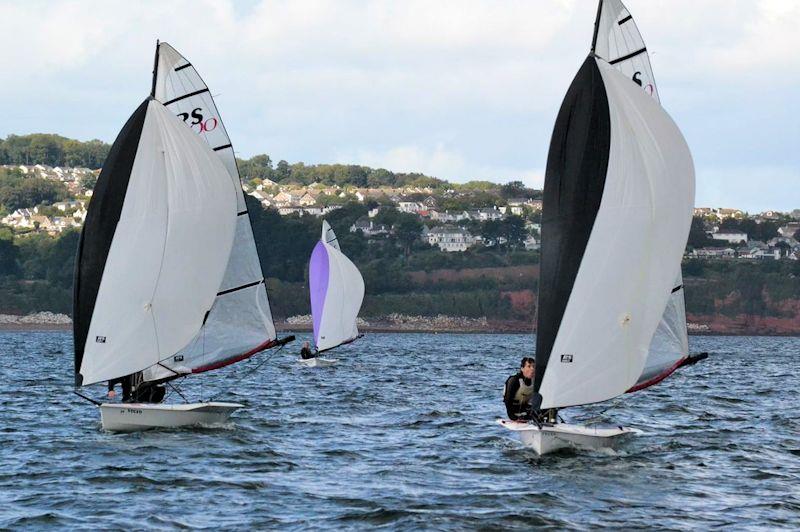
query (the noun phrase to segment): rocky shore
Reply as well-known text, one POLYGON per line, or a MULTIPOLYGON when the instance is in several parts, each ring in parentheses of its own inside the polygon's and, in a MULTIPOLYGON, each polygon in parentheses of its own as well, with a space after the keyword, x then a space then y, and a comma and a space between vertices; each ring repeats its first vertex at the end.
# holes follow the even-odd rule
MULTIPOLYGON (((363 332, 430 332, 489 333, 533 333, 533 320, 490 320, 486 318, 473 318, 441 315, 435 316, 414 316, 398 314, 392 314, 375 318, 358 319, 359 330, 363 332)), ((743 315, 734 317, 695 315, 689 314, 687 328, 690 335, 746 335, 789 336, 800 335, 800 323, 794 318, 772 318, 743 315)), ((38 312, 24 316, 0 314, 0 331, 31 331, 70 330, 73 322, 68 315, 49 312, 38 312)), ((276 320, 276 329, 283 331, 312 331, 312 319, 310 315, 291 316, 284 320, 276 320)))
POLYGON ((30 330, 69 330, 72 326, 72 321, 70 317, 64 314, 58 314, 45 311, 22 316, 16 315, 0 314, 0 330, 19 330, 23 331, 30 330))

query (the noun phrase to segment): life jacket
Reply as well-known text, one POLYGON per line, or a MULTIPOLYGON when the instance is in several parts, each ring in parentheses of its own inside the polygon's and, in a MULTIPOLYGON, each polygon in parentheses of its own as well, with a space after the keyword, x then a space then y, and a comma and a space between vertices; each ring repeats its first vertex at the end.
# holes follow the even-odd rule
POLYGON ((514 401, 519 405, 528 405, 532 396, 534 392, 533 379, 530 384, 526 384, 524 378, 520 376, 519 379, 519 384, 520 386, 516 393, 514 397, 514 401))

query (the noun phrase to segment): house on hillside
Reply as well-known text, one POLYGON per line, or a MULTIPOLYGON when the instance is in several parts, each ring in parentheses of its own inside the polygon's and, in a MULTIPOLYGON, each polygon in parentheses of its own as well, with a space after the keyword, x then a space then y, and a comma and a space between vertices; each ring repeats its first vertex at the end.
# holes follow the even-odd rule
POLYGON ((742 244, 747 243, 748 239, 748 235, 746 233, 739 231, 716 231, 707 233, 709 237, 715 240, 719 240, 728 242, 732 244, 742 244))
POLYGON ((475 210, 465 211, 464 213, 466 219, 481 221, 495 220, 499 220, 504 217, 497 207, 491 208, 483 208, 475 210))
POLYGON ((793 237, 796 232, 800 229, 800 222, 789 222, 789 223, 779 228, 778 231, 779 234, 784 237, 793 237))
POLYGON ((444 225, 423 232, 423 236, 430 245, 437 245, 441 251, 448 252, 465 251, 471 247, 476 243, 476 238, 464 229, 456 226, 444 225))
POLYGON ((375 222, 367 217, 362 216, 349 229, 351 233, 355 233, 361 231, 363 235, 369 237, 371 236, 386 235, 390 233, 390 229, 387 225, 375 223, 375 222))
POLYGON ((409 213, 416 213, 426 208, 422 204, 418 202, 408 201, 400 201, 397 205, 398 210, 402 212, 409 213))

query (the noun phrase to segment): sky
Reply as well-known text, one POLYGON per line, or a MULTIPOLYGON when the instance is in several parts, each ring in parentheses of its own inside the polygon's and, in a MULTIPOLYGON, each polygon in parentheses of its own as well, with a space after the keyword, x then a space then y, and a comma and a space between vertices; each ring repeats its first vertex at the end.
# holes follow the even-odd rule
MULTIPOLYGON (((329 0, 68 1, 0 1, 0 136, 41 132, 112 142, 125 120, 149 93, 155 39, 169 42, 192 62, 211 88, 239 158, 262 153, 294 163, 356 163, 398 171, 416 171, 458 182, 478 179, 505 182, 517 179, 539 189, 542 185, 550 134, 562 97, 589 50, 597 2, 593 0, 437 0, 369 1, 329 0)), ((800 209, 800 0, 625 0, 647 44, 663 105, 684 133, 694 156, 697 178, 696 206, 736 207, 751 212, 800 209)))

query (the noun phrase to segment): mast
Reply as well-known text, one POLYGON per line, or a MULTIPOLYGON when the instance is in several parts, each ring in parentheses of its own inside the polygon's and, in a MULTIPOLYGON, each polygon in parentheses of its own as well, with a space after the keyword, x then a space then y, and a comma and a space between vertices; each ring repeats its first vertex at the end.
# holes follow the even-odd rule
POLYGON ((593 37, 591 47, 591 54, 595 53, 596 46, 598 35, 600 20, 603 4, 603 0, 598 0, 598 6, 594 26, 593 37))
POLYGON ((152 74, 152 85, 150 97, 155 98, 158 68, 159 52, 159 48, 160 44, 158 39, 157 39, 154 56, 154 64, 152 74))

